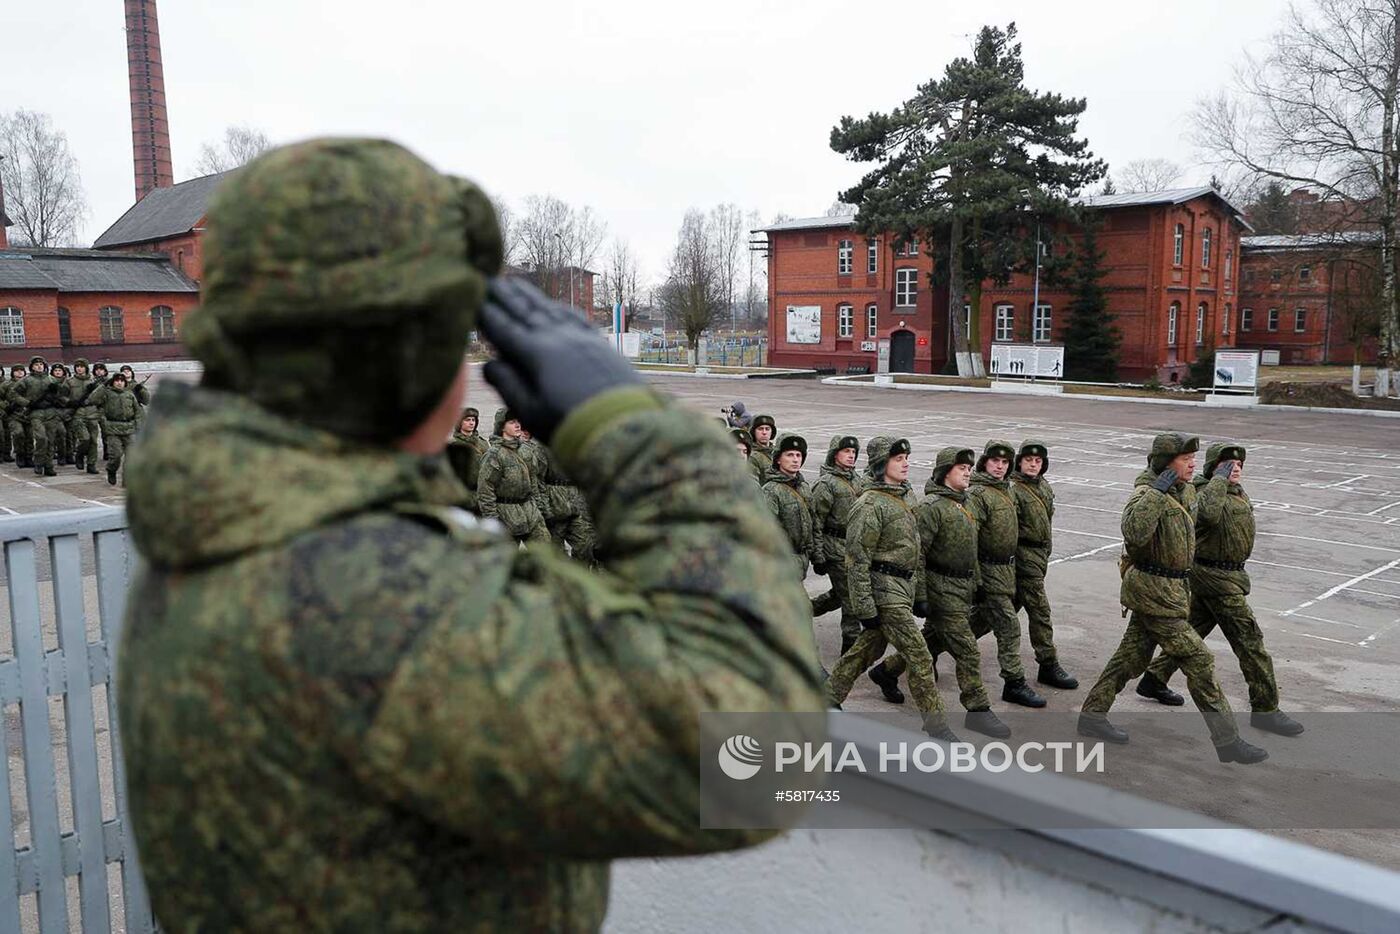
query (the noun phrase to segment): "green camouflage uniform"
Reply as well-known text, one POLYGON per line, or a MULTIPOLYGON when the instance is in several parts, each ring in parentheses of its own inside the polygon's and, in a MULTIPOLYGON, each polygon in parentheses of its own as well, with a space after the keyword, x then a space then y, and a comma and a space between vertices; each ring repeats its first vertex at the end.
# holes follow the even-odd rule
POLYGON ((699 416, 641 387, 608 391, 572 411, 552 438, 558 458, 592 503, 604 533, 626 541, 603 575, 592 574, 548 548, 525 550, 458 508, 464 493, 442 457, 416 457, 392 446, 448 390, 501 248, 487 199, 477 191, 455 211, 426 166, 390 143, 340 140, 307 143, 263 155, 225 182, 209 207, 204 305, 190 316, 184 337, 205 368, 202 386, 171 385, 154 400, 152 426, 132 453, 128 517, 141 560, 127 605, 117 693, 134 832, 156 916, 166 931, 596 931, 605 919, 610 858, 706 853, 761 841, 771 832, 708 830, 699 825, 700 710, 819 711, 815 655, 783 535, 761 512, 724 436, 699 416), (387 350, 384 368, 343 398, 343 373, 367 352, 387 350), (260 257, 261 278, 236 261, 242 250, 260 257), (379 249, 393 237, 421 239, 421 248, 379 249), (238 282, 258 298, 240 318, 238 282), (323 366, 305 367, 309 346, 326 355, 323 366), (307 380, 296 396, 276 381, 307 380), (285 339, 259 343, 275 324, 285 339), (320 264, 344 275, 316 277, 320 264))
POLYGON ((541 491, 548 504, 546 523, 551 539, 561 550, 568 544, 568 554, 590 564, 594 562, 595 533, 586 501, 581 491, 563 471, 548 448, 535 442, 543 455, 545 467, 541 482, 541 491))
MULTIPOLYGON (((1190 580, 1190 624, 1203 638, 1219 626, 1237 658, 1248 686, 1252 713, 1264 713, 1278 711, 1278 691, 1272 660, 1263 643, 1263 635, 1247 600, 1251 587, 1249 575, 1244 566, 1253 552, 1255 525, 1252 504, 1240 484, 1212 476, 1221 459, 1244 460, 1245 448, 1241 445, 1221 442, 1209 446, 1204 471, 1192 481, 1197 491, 1196 552, 1190 580), (1226 450, 1238 456, 1221 458, 1226 450)), ((1168 655, 1160 652, 1147 671, 1165 685, 1178 666, 1168 655)))
POLYGON ((24 408, 25 402, 18 390, 25 376, 16 378, 12 369, 8 380, 0 385, 0 422, 4 423, 7 442, 6 452, 13 450, 13 458, 17 466, 22 468, 32 466, 27 420, 27 413, 24 408))
POLYGON ((989 632, 994 633, 1001 678, 1006 682, 1023 681, 1025 676, 1020 656, 1020 623, 1013 601, 1016 593, 1016 559, 1018 535, 1017 509, 1009 480, 999 479, 984 470, 986 461, 994 452, 1012 461, 1016 450, 1009 442, 994 440, 988 442, 973 474, 967 504, 978 524, 979 600, 972 622, 972 631, 978 639, 989 632))
POLYGON ((478 504, 483 517, 498 519, 510 535, 520 542, 549 542, 550 538, 538 501, 540 497, 538 480, 532 467, 533 452, 523 449, 525 444, 520 438, 506 439, 500 433, 509 412, 503 408, 496 413, 495 430, 478 476, 478 504))
POLYGON ((48 375, 46 363, 42 357, 33 357, 30 362, 31 368, 36 361, 45 364, 45 372, 36 374, 31 370, 18 387, 17 393, 25 408, 33 465, 37 469, 51 470, 54 465, 55 445, 60 431, 59 410, 59 387, 54 379, 48 375))
POLYGON ((832 669, 826 687, 829 703, 840 703, 848 695, 856 677, 882 658, 888 645, 907 661, 910 691, 921 713, 941 720, 945 710, 934 683, 932 657, 912 613, 913 604, 925 600, 925 582, 914 506, 917 498, 907 482, 895 486, 884 481, 884 469, 892 455, 910 450, 907 440, 877 436, 866 445, 870 483, 850 510, 846 543, 846 563, 850 608, 859 620, 879 619, 877 627, 865 629, 832 669))
POLYGON ((785 532, 793 550, 798 580, 804 580, 809 563, 819 564, 823 561, 818 546, 811 506, 811 491, 800 471, 791 477, 779 470, 776 464, 777 456, 786 450, 801 450, 805 462, 806 440, 794 434, 783 434, 774 446, 774 462, 764 474, 762 489, 768 508, 785 532))
POLYGON ((446 451, 447 456, 455 474, 462 483, 467 493, 463 506, 474 514, 480 515, 477 493, 479 472, 490 443, 475 429, 469 434, 461 432, 461 421, 468 417, 480 419, 479 410, 470 407, 465 409, 446 451))
POLYGON ((1012 606, 1018 611, 1024 608, 1027 614, 1029 639, 1038 665, 1048 665, 1057 662, 1051 619, 1051 608, 1046 591, 1045 584, 1052 544, 1052 522, 1054 514, 1054 493, 1051 484, 1044 478, 1049 468, 1048 448, 1042 441, 1025 440, 1018 451, 1011 477, 1011 489, 1017 506, 1018 532, 1015 566, 1015 592, 1012 606), (1019 472, 1020 460, 1029 453, 1039 453, 1043 460, 1042 472, 1036 477, 1029 477, 1019 472))
POLYGON ((125 453, 144 419, 144 411, 131 390, 110 385, 104 391, 100 413, 102 428, 108 443, 107 475, 110 482, 114 480, 122 464, 125 453))
POLYGON ((775 419, 769 415, 756 415, 750 425, 749 430, 751 441, 751 450, 749 458, 750 469, 755 479, 762 485, 765 481, 766 472, 772 467, 772 463, 777 433, 775 419), (754 436, 755 430, 762 425, 767 425, 774 430, 769 442, 761 445, 754 436))
POLYGON ((849 446, 859 452, 859 440, 852 436, 839 435, 832 437, 819 479, 812 486, 811 502, 815 534, 831 589, 813 600, 812 611, 814 618, 841 608, 840 628, 843 642, 853 642, 861 633, 860 621, 850 612, 845 567, 845 537, 850 509, 864 488, 864 482, 854 469, 840 466, 836 461, 837 452, 849 446))
POLYGON ((1127 561, 1120 590, 1120 603, 1132 614, 1121 642, 1082 704, 1083 714, 1105 715, 1126 683, 1144 673, 1151 659, 1154 643, 1175 660, 1186 674, 1191 695, 1204 716, 1216 746, 1232 742, 1238 736, 1231 709, 1215 677, 1212 655, 1199 634, 1189 625, 1190 601, 1189 575, 1196 550, 1196 488, 1185 478, 1179 478, 1165 495, 1152 485, 1174 457, 1197 449, 1198 439, 1179 433, 1163 433, 1154 439, 1148 467, 1135 481, 1135 489, 1124 508, 1121 524, 1127 561))
POLYGON ((53 393, 56 403, 53 417, 54 433, 53 449, 55 464, 72 464, 73 432, 72 422, 75 407, 72 389, 72 375, 68 368, 60 362, 50 367, 50 375, 56 385, 53 393), (61 368, 61 374, 53 371, 61 368))
POLYGON ((67 381, 73 414, 70 421, 71 443, 74 463, 81 469, 85 467, 89 473, 97 473, 97 462, 100 437, 100 414, 91 402, 90 390, 96 392, 93 376, 78 376, 76 372, 78 366, 89 367, 88 361, 80 357, 74 364, 75 372, 67 381))

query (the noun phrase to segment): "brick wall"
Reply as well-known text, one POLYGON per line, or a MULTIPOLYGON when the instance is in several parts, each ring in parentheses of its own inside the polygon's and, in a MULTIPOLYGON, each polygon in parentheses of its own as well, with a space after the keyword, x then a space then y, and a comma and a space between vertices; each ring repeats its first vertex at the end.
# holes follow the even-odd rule
POLYGON ((1375 363, 1377 347, 1373 338, 1363 342, 1359 355, 1348 337, 1346 314, 1351 301, 1361 299, 1350 294, 1360 268, 1345 258, 1313 250, 1250 250, 1245 255, 1238 327, 1240 347, 1279 351, 1281 364, 1353 363, 1354 358, 1364 363, 1375 363), (1275 312, 1274 327, 1270 328, 1271 312, 1275 312))
POLYGON ((25 362, 31 355, 40 354, 51 360, 70 360, 79 356, 116 361, 187 358, 188 354, 178 340, 184 317, 198 305, 198 295, 194 293, 75 293, 6 291, 0 294, 0 306, 17 306, 24 312, 25 346, 0 345, 0 363, 25 362), (124 340, 121 344, 102 343, 99 309, 106 306, 122 308, 124 340), (174 317, 176 341, 156 342, 152 335, 151 309, 156 306, 171 307, 174 317), (59 307, 68 309, 71 344, 66 346, 60 341, 59 307))

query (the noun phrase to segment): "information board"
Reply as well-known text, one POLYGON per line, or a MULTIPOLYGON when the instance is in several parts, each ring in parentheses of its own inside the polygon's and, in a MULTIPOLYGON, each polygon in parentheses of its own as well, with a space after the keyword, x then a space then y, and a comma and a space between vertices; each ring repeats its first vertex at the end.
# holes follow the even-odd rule
POLYGON ((817 344, 821 342, 821 306, 792 306, 787 306, 786 339, 788 344, 817 344))
POLYGON ((1259 351, 1220 351, 1215 354, 1215 360, 1213 384, 1214 388, 1231 389, 1256 389, 1260 356, 1259 351))
POLYGON ((995 344, 991 348, 990 371, 994 377, 1029 377, 1061 379, 1064 373, 1064 346, 1039 345, 995 344))

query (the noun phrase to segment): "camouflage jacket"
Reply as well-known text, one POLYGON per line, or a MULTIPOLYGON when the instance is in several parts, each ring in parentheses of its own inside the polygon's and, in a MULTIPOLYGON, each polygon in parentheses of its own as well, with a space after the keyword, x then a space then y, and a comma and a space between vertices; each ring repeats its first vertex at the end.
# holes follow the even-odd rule
POLYGON ((1019 577, 1044 578, 1047 574, 1052 542, 1052 523, 1054 512, 1054 493, 1050 482, 1042 477, 1030 478, 1014 471, 1011 477, 1011 488, 1017 507, 1018 525, 1015 573, 1019 577))
POLYGON ((547 448, 537 440, 533 438, 520 442, 519 451, 530 469, 534 486, 533 498, 535 505, 546 522, 555 518, 552 513, 552 502, 546 493, 545 478, 549 468, 549 456, 547 448))
POLYGON ((14 391, 15 398, 19 400, 21 413, 33 415, 58 407, 60 402, 58 381, 46 374, 40 375, 30 373, 22 380, 14 391))
POLYGON ((20 381, 5 377, 0 383, 0 418, 7 418, 17 414, 19 403, 15 394, 20 381))
POLYGON ((444 461, 351 442, 274 415, 238 396, 175 384, 158 394, 149 433, 132 453, 127 495, 132 537, 143 559, 132 586, 120 658, 118 701, 134 830, 157 917, 181 930, 290 931, 593 931, 604 919, 612 858, 705 853, 757 842, 772 832, 704 829, 699 822, 699 738, 701 710, 821 711, 806 594, 792 578, 788 546, 734 461, 732 446, 698 416, 637 388, 613 391, 571 414, 555 435, 560 457, 609 531, 607 574, 593 574, 550 549, 528 550, 455 508, 463 492, 444 461))
POLYGON ((769 510, 786 534, 800 570, 799 580, 805 577, 808 563, 820 564, 823 558, 817 548, 811 506, 811 491, 800 472, 791 478, 776 468, 769 468, 765 473, 762 491, 769 510))
MULTIPOLYGON (((815 535, 822 558, 828 564, 845 562, 845 538, 849 513, 856 499, 865 488, 865 482, 852 470, 832 463, 835 451, 828 451, 828 463, 822 466, 819 479, 813 484, 811 500, 815 535)), ((832 439, 833 444, 838 443, 844 435, 832 439)))
POLYGON ((522 540, 545 521, 537 505, 538 484, 520 440, 493 436, 478 475, 478 505, 482 516, 497 518, 511 535, 522 540))
POLYGON ((911 609, 914 602, 924 599, 924 576, 920 552, 920 542, 914 511, 916 497, 908 483, 894 485, 879 481, 871 483, 855 502, 848 518, 845 558, 850 606, 857 619, 874 619, 880 607, 900 607, 911 609), (909 578, 872 569, 872 564, 880 564, 910 572, 909 578))
POLYGON ((562 470, 553 454, 541 444, 540 449, 544 456, 545 468, 541 478, 541 495, 547 506, 542 509, 547 521, 563 523, 577 516, 586 514, 587 506, 580 490, 562 470))
POLYGON ((1252 554, 1256 530, 1252 504, 1241 486, 1224 478, 1207 478, 1202 474, 1192 481, 1197 493, 1197 513, 1195 531, 1196 550, 1191 572, 1192 595, 1197 596, 1249 595, 1251 587, 1248 571, 1211 567, 1198 562, 1202 560, 1244 564, 1252 554))
POLYGON ((128 437, 136 433, 144 419, 144 410, 130 390, 107 387, 102 399, 100 414, 102 430, 109 435, 128 437))
POLYGON ((1015 568, 1013 564, 991 563, 987 559, 1002 560, 1015 557, 1017 551, 1018 521, 1016 504, 1008 480, 999 480, 985 471, 978 471, 973 474, 968 494, 968 505, 977 521, 979 537, 980 588, 987 593, 1010 596, 1015 594, 1015 568))
POLYGON ((925 487, 925 497, 915 508, 928 602, 931 610, 968 611, 973 602, 979 578, 979 563, 977 559, 978 529, 966 492, 955 491, 930 479, 925 487))
POLYGON ((469 435, 458 430, 454 432, 446 450, 446 454, 454 472, 465 488, 467 495, 464 506, 475 514, 479 514, 477 490, 479 473, 490 444, 475 430, 469 435))
POLYGON ((773 467, 773 455, 775 448, 774 444, 761 445, 755 441, 751 446, 751 452, 749 458, 750 463, 761 483, 766 481, 766 472, 773 467))
POLYGON ((1135 489, 1124 508, 1121 527, 1126 553, 1132 565, 1125 570, 1120 590, 1120 601, 1126 609, 1152 616, 1184 619, 1189 616, 1189 585, 1184 573, 1191 572, 1195 551, 1195 521, 1197 502, 1195 486, 1179 480, 1166 495, 1152 488, 1158 474, 1146 469, 1135 479, 1135 489), (1163 570, 1184 576, 1167 576, 1149 571, 1163 570))
POLYGON ((66 380, 69 396, 69 406, 75 410, 76 417, 87 419, 100 418, 100 413, 96 406, 92 404, 92 394, 98 391, 93 377, 84 377, 72 376, 66 380))

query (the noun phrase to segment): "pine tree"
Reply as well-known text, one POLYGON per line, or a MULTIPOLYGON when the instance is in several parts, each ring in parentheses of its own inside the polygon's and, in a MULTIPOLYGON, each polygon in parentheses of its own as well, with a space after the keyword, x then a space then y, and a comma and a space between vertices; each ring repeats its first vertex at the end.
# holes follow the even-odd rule
POLYGON ((1069 304, 1070 320, 1065 335, 1066 377, 1072 380, 1113 382, 1117 380, 1118 352, 1121 335, 1109 312, 1106 292, 1102 284, 1102 253, 1097 244, 1098 219, 1090 215, 1084 223, 1081 244, 1076 252, 1069 277, 1069 288, 1072 296, 1069 304))
POLYGON ((1247 207, 1245 213, 1257 234, 1293 234, 1298 232, 1299 220, 1295 205, 1289 200, 1288 195, 1281 183, 1272 180, 1259 194, 1257 198, 1247 207))
POLYGON ((925 83, 902 107, 858 119, 845 115, 831 133, 831 148, 856 162, 877 163, 855 186, 840 194, 841 200, 860 206, 856 224, 863 234, 890 232, 899 237, 946 245, 946 257, 940 257, 950 297, 951 321, 959 351, 978 348, 975 317, 971 335, 963 333, 961 306, 969 295, 976 308, 983 278, 1000 279, 1034 262, 1034 227, 1037 217, 1048 228, 1072 214, 1070 199, 1105 174, 1105 166, 1078 136, 1078 119, 1086 107, 1085 100, 1026 89, 1021 51, 1014 22, 1004 29, 988 26, 980 30, 971 58, 959 58, 947 65, 942 77, 925 83))

